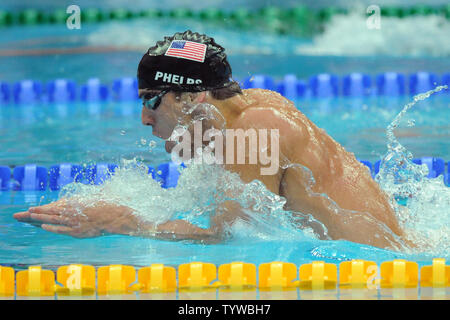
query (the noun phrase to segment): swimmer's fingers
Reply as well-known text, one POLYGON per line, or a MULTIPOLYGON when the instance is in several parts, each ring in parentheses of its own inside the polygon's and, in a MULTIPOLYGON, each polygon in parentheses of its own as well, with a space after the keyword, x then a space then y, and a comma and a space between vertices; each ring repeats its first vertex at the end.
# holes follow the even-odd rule
POLYGON ((58 215, 62 213, 63 209, 59 207, 53 206, 45 207, 47 206, 42 206, 38 207, 33 207, 29 208, 29 212, 32 214, 41 214, 54 215, 58 215))
POLYGON ((28 223, 29 224, 37 227, 41 227, 41 223, 39 222, 34 221, 31 217, 31 213, 28 211, 24 211, 26 212, 19 212, 14 214, 13 217, 14 218, 20 222, 28 223))
POLYGON ((66 225, 73 224, 70 220, 65 217, 54 215, 39 214, 33 213, 29 211, 25 211, 23 212, 19 212, 14 214, 12 217, 21 222, 28 223, 34 226, 41 227, 42 222, 43 223, 48 223, 66 225))
POLYGON ((14 214, 13 217, 15 219, 22 222, 30 222, 32 221, 31 217, 31 213, 29 211, 25 211, 23 212, 19 212, 14 214))
POLYGON ((33 222, 46 223, 58 225, 74 226, 74 221, 63 216, 53 215, 41 214, 31 213, 31 215, 30 216, 33 222))
POLYGON ((73 235, 74 233, 74 232, 73 228, 65 226, 60 226, 47 224, 43 224, 41 227, 45 230, 53 233, 60 234, 69 235, 73 235))
POLYGON ((71 207, 67 205, 66 201, 64 200, 58 200, 58 201, 48 204, 40 206, 34 207, 30 207, 29 210, 30 213, 46 214, 53 215, 57 215, 62 214, 66 212, 73 211, 71 207))

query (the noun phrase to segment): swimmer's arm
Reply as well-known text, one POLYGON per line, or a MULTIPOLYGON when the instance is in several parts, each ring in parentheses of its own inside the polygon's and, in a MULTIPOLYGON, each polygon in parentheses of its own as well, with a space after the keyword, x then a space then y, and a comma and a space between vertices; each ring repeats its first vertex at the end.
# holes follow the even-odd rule
POLYGON ((123 218, 116 222, 106 224, 105 232, 112 234, 120 234, 124 235, 145 237, 168 240, 198 240, 210 242, 216 242, 220 240, 220 234, 218 228, 211 228, 207 229, 196 226, 187 221, 178 219, 176 220, 171 220, 157 224, 143 220, 133 213, 132 209, 121 205, 121 211, 123 212, 120 216, 123 218))
POLYGON ((136 232, 127 233, 130 235, 169 240, 199 240, 209 242, 216 242, 221 240, 221 235, 218 229, 213 227, 207 229, 198 227, 184 220, 172 220, 156 225, 152 223, 144 223, 138 226, 136 232))
POLYGON ((180 220, 174 220, 165 222, 157 225, 144 221, 137 216, 132 209, 126 206, 117 205, 104 202, 99 202, 94 205, 86 206, 79 203, 69 202, 62 199, 46 205, 29 208, 27 211, 15 213, 13 217, 19 221, 31 224, 50 232, 71 236, 77 238, 88 238, 95 237, 107 234, 114 234, 149 237, 162 239, 179 240, 202 240, 213 241, 219 239, 218 233, 216 229, 203 229, 193 225, 186 221, 180 220))

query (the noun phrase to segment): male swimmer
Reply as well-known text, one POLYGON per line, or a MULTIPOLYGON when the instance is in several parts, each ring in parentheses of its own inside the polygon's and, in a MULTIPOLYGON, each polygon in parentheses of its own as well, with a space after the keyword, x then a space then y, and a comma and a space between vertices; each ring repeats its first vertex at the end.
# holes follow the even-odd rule
MULTIPOLYGON (((322 130, 313 123, 288 100, 275 92, 259 89, 241 90, 238 84, 231 79, 231 69, 223 48, 208 36, 186 31, 160 41, 144 55, 138 67, 139 95, 143 100, 142 124, 152 126, 154 135, 166 140, 165 148, 168 153, 174 148, 175 142, 167 141, 180 120, 195 116, 182 110, 189 106, 212 104, 222 115, 227 129, 278 129, 279 137, 278 146, 270 145, 269 149, 279 148, 280 166, 273 174, 261 174, 262 164, 237 164, 224 162, 225 169, 238 174, 244 183, 248 183, 256 179, 262 182, 268 190, 286 199, 285 210, 310 215, 325 226, 328 239, 342 239, 383 248, 401 248, 403 234, 387 196, 372 178, 367 168, 322 130), (309 172, 313 175, 315 183, 311 183, 309 172)), ((220 240, 225 226, 233 224, 236 219, 246 219, 238 203, 229 200, 224 202, 214 218, 210 228, 203 229, 183 220, 172 220, 157 225, 139 220, 131 208, 102 202, 96 205, 82 208, 83 215, 76 214, 77 209, 64 199, 50 204, 33 208, 13 215, 17 220, 40 225, 44 230, 80 238, 97 236, 108 233, 172 239, 211 240, 220 240)))

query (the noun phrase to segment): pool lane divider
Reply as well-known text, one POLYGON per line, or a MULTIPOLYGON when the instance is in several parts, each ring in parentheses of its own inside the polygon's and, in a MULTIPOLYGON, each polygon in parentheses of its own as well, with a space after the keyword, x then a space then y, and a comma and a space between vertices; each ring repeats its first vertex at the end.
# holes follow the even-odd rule
MULTIPOLYGON (((407 76, 403 74, 394 72, 386 72, 372 77, 366 74, 354 72, 340 77, 333 74, 325 73, 312 76, 307 80, 297 78, 296 74, 286 74, 282 79, 275 81, 271 76, 256 74, 241 80, 237 79, 242 89, 257 88, 275 91, 292 100, 308 98, 334 98, 339 96, 360 98, 376 96, 398 97, 406 94, 413 95, 431 90, 440 85, 446 85, 450 87, 450 73, 438 74, 427 72, 417 72, 407 76)), ((98 78, 88 79, 86 83, 78 86, 72 79, 57 79, 44 84, 40 81, 28 80, 23 80, 12 84, 0 81, 0 104, 12 104, 27 105, 41 103, 68 103, 78 101, 87 102, 120 101, 138 101, 138 83, 135 77, 123 77, 113 81, 111 85, 102 84, 98 78)), ((446 89, 441 94, 450 94, 450 90, 446 89)))
MULTIPOLYGON (((22 166, 17 166, 12 169, 6 166, 0 166, 0 191, 6 191, 10 190, 17 191, 44 191, 48 188, 52 191, 60 190, 65 185, 73 182, 77 182, 85 184, 99 185, 111 177, 114 173, 118 165, 114 164, 100 163, 92 165, 83 166, 74 164, 65 163, 53 166, 48 169, 45 167, 34 164, 29 164, 22 166)), ((163 188, 171 188, 176 186, 180 173, 179 169, 185 167, 184 163, 180 165, 172 162, 159 164, 156 168, 149 166, 147 173, 152 175, 152 178, 159 182, 163 188)))
MULTIPOLYGON (((119 165, 113 164, 101 163, 82 166, 77 164, 64 163, 52 166, 48 169, 45 167, 34 164, 27 164, 23 166, 17 166, 12 169, 7 166, 0 166, 0 191, 44 191, 48 189, 52 191, 57 191, 66 185, 74 182, 93 185, 100 185, 112 176, 119 165)), ((173 162, 159 164, 156 168, 149 166, 147 173, 152 175, 152 178, 159 182, 162 188, 169 188, 176 187, 179 177, 181 168, 185 168, 184 164, 179 165, 173 162)), ((424 157, 422 158, 412 159, 413 163, 420 165, 426 165, 428 169, 428 178, 436 178, 444 175, 444 183, 450 187, 450 161, 447 162, 447 169, 442 158, 424 157)), ((381 160, 376 161, 373 165, 370 161, 364 160, 358 160, 367 167, 373 178, 379 171, 381 160)))
POLYGON ((297 290, 326 290, 339 289, 415 288, 419 287, 450 288, 450 268, 442 258, 434 258, 431 265, 420 268, 420 282, 418 263, 399 259, 383 262, 379 268, 375 262, 363 260, 355 260, 340 262, 338 279, 338 265, 321 261, 303 264, 298 269, 295 264, 276 261, 259 265, 257 274, 256 265, 250 263, 236 262, 220 265, 218 269, 213 263, 193 262, 179 265, 177 271, 172 267, 161 264, 154 264, 139 269, 136 276, 136 270, 133 266, 123 265, 112 265, 99 267, 96 271, 93 266, 77 264, 59 267, 55 273, 50 270, 45 270, 40 266, 30 266, 27 270, 15 272, 13 268, 0 266, 0 296, 34 296, 47 296, 62 295, 79 296, 100 295, 125 294, 134 292, 147 293, 155 293, 193 291, 213 291, 217 289, 224 291, 246 291, 259 289, 261 291, 297 290))

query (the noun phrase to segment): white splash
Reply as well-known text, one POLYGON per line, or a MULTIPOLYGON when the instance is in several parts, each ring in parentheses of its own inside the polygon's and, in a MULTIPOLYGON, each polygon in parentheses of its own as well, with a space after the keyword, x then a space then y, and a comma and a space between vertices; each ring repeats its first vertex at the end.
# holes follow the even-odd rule
POLYGON ((432 252, 436 254, 448 254, 450 247, 450 188, 446 187, 442 175, 434 179, 427 178, 428 170, 426 165, 417 165, 412 162, 413 154, 402 146, 395 136, 394 131, 408 110, 418 102, 427 99, 432 94, 447 88, 447 86, 440 86, 425 93, 415 96, 412 102, 408 103, 387 128, 386 132, 388 140, 388 150, 381 162, 379 172, 375 179, 383 190, 390 196, 391 202, 396 211, 400 224, 405 231, 406 238, 416 244, 418 248, 413 251, 423 251, 432 252), (397 198, 408 199, 405 207, 397 204, 397 198))
POLYGON ((450 56, 450 43, 448 39, 450 32, 450 22, 444 17, 435 15, 423 16, 414 16, 402 18, 388 17, 381 16, 381 26, 379 30, 366 28, 366 15, 359 11, 343 15, 335 15, 325 27, 325 32, 314 37, 312 44, 300 45, 295 50, 297 54, 316 55, 359 56, 387 55, 392 56, 427 56, 446 57, 450 56))

